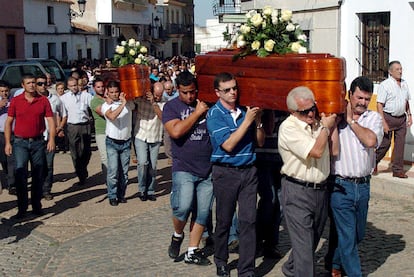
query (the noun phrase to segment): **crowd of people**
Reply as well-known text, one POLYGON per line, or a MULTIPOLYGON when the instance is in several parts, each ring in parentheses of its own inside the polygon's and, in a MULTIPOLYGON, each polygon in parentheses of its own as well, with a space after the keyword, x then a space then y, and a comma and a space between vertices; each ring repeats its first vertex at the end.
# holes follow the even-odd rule
MULTIPOLYGON (((160 63, 156 59, 151 68, 151 90, 140 98, 128 99, 116 80, 105 80, 97 71, 89 75, 87 66, 80 70, 73 70, 66 83, 51 84, 51 76, 23 76, 22 89, 10 96, 8 84, 0 80, 0 131, 1 185, 17 195, 18 212, 12 219, 20 220, 26 217, 29 204, 27 189, 28 165, 30 160, 32 177, 31 194, 32 214, 43 215, 41 199, 53 200, 53 162, 55 150, 70 151, 75 172, 79 180, 75 185, 82 186, 88 182, 88 165, 91 155, 92 132, 94 133, 106 182, 109 205, 114 206, 127 202, 125 197, 132 148, 136 156, 138 183, 138 198, 142 201, 156 201, 157 160, 160 147, 164 143, 166 154, 172 165, 172 183, 170 199, 173 231, 167 253, 173 260, 180 256, 185 228, 189 219, 189 244, 184 254, 184 262, 201 266, 212 264, 200 244, 206 236, 212 236, 217 276, 230 276, 229 252, 237 241, 239 257, 237 266, 238 276, 255 276, 255 258, 259 252, 267 258, 279 259, 279 225, 284 217, 292 246, 291 254, 282 269, 284 276, 315 276, 315 251, 328 218, 331 223, 330 229, 329 250, 325 258, 325 266, 333 276, 363 276, 357 246, 364 236, 368 209, 370 178, 382 156, 377 152, 389 147, 388 137, 393 130, 399 140, 395 151, 404 151, 400 137, 412 123, 410 110, 408 87, 401 77, 402 71, 400 62, 390 62, 390 77, 381 84, 378 99, 379 112, 367 110, 373 93, 373 84, 367 77, 357 77, 351 83, 346 111, 342 114, 320 114, 313 93, 308 87, 296 87, 289 92, 286 102, 289 112, 265 110, 255 107, 238 106, 239 89, 236 78, 230 73, 224 72, 216 75, 212 86, 217 97, 217 103, 209 104, 197 98, 197 80, 192 64, 172 60, 160 63), (215 200, 215 228, 212 227, 212 208, 215 200)), ((394 177, 407 178, 401 167, 400 156, 394 156, 394 177)), ((112 67, 109 59, 104 66, 112 67)))

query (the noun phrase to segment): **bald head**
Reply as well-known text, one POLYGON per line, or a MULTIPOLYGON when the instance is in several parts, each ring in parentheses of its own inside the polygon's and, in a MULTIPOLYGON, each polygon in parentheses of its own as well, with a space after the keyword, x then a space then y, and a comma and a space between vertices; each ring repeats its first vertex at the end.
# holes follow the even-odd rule
POLYGON ((165 90, 167 94, 171 96, 173 92, 173 85, 171 81, 166 81, 164 84, 164 90, 165 90))
POLYGON ((162 96, 164 89, 164 88, 163 84, 159 82, 155 82, 153 86, 153 91, 154 97, 157 102, 161 101, 162 96))

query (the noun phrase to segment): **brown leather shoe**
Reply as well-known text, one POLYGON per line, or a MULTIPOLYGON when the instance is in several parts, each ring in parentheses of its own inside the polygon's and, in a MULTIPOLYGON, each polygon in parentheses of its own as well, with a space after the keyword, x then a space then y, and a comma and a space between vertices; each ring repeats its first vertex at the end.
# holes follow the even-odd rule
POLYGON ((394 177, 403 178, 408 178, 408 174, 407 176, 404 172, 394 172, 392 176, 394 177))
POLYGON ((340 270, 333 268, 331 272, 331 276, 334 277, 342 277, 341 270, 340 270))

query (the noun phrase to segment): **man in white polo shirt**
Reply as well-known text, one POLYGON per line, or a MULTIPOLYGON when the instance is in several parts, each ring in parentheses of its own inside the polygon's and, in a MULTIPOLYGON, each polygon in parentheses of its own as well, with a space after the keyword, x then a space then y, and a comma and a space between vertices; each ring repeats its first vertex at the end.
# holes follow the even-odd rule
POLYGON ((115 81, 110 81, 107 86, 108 97, 112 103, 105 102, 101 107, 101 111, 104 115, 106 119, 106 134, 107 170, 107 186, 109 202, 111 206, 116 206, 120 203, 126 203, 125 195, 128 178, 128 173, 130 157, 131 139, 132 113, 124 94, 120 89, 119 83, 115 81))

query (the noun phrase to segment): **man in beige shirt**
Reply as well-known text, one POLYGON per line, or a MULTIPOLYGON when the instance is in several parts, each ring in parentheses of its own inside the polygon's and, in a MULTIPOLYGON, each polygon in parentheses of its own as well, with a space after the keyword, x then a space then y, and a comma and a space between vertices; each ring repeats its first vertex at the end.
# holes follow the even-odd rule
POLYGON ((280 125, 279 134, 278 149, 284 163, 281 170, 282 176, 282 200, 283 210, 292 246, 292 251, 287 262, 283 266, 282 270, 285 275, 298 277, 307 276, 315 276, 314 252, 317 246, 328 215, 328 195, 326 180, 330 172, 329 143, 331 130, 335 125, 336 115, 325 116, 321 114, 322 119, 318 120, 316 103, 312 91, 306 87, 298 87, 289 92, 287 99, 287 105, 291 115, 280 125))

